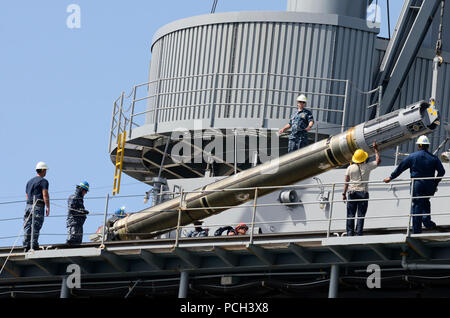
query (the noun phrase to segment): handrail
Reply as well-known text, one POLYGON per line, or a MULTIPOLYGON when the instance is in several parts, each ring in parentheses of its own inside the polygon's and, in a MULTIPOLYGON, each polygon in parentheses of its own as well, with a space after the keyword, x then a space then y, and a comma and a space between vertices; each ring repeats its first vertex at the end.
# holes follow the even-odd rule
MULTIPOLYGON (((340 102, 334 101, 332 106, 314 106, 314 101, 310 104, 310 109, 317 112, 317 116, 321 118, 328 118, 326 114, 330 113, 343 114, 338 117, 332 117, 332 121, 341 121, 341 130, 344 129, 347 116, 347 105, 352 94, 350 90, 355 88, 358 94, 369 95, 377 92, 381 95, 381 87, 365 92, 356 87, 354 83, 348 80, 319 77, 303 76, 265 72, 266 73, 211 73, 176 76, 168 78, 162 78, 135 85, 130 93, 126 97, 124 93, 114 101, 113 117, 111 126, 109 151, 111 152, 112 138, 118 136, 120 131, 128 130, 125 127, 121 128, 124 122, 129 125, 129 138, 132 138, 133 129, 142 125, 136 123, 137 119, 145 115, 148 122, 154 122, 153 130, 156 134, 158 124, 161 120, 165 122, 172 120, 175 110, 182 118, 174 120, 191 120, 195 112, 184 113, 184 109, 200 108, 204 119, 210 119, 212 126, 215 118, 227 118, 233 119, 240 118, 261 118, 261 126, 269 113, 268 108, 283 108, 288 110, 278 114, 275 119, 287 119, 296 106, 284 105, 282 101, 293 100, 299 89, 293 89, 290 83, 288 88, 281 88, 280 78, 285 78, 290 82, 299 80, 332 82, 340 84, 329 87, 329 84, 319 85, 301 82, 306 88, 303 93, 321 98, 331 99, 338 98, 340 102), (200 86, 190 89, 186 89, 187 85, 171 85, 175 81, 191 81, 192 79, 200 86), (229 113, 226 107, 224 117, 216 111, 216 106, 235 107, 233 113, 229 113), (137 96, 137 90, 142 87, 147 87, 147 96, 137 96), (145 104, 146 111, 140 110, 136 112, 136 104, 147 100, 145 104), (249 87, 249 76, 257 80, 252 87, 249 87), (124 101, 131 98, 128 109, 123 109, 124 101), (238 94, 231 99, 231 92, 238 94), (312 90, 308 89, 311 85, 316 88, 312 90), (201 85, 197 82, 200 77, 201 85), (123 115, 125 120, 121 121, 123 115)), ((373 107, 379 108, 380 97, 377 102, 368 106, 367 110, 373 107)))
MULTIPOLYGON (((244 204, 237 206, 210 207, 215 208, 239 209, 244 208, 251 209, 251 220, 245 221, 251 230, 247 238, 251 244, 257 234, 253 232, 256 226, 269 225, 283 224, 295 222, 322 223, 328 222, 328 230, 321 230, 328 238, 333 231, 331 226, 332 222, 344 221, 348 218, 340 216, 333 215, 333 203, 341 203, 346 202, 341 199, 334 198, 333 193, 329 199, 324 201, 320 199, 301 202, 302 205, 310 205, 324 203, 329 205, 329 217, 321 219, 317 218, 309 218, 282 220, 256 221, 259 209, 267 207, 283 206, 285 207, 299 203, 262 203, 258 202, 258 191, 269 188, 276 189, 297 189, 306 188, 310 189, 328 187, 336 188, 341 187, 347 182, 336 182, 335 183, 319 184, 315 183, 311 184, 280 186, 275 186, 255 187, 236 189, 218 189, 203 191, 198 191, 164 192, 160 195, 166 195, 171 193, 178 196, 179 203, 178 208, 175 212, 179 214, 178 224, 175 230, 177 231, 176 246, 179 244, 182 230, 192 228, 192 225, 181 226, 180 221, 181 213, 186 207, 185 201, 190 193, 205 193, 239 191, 254 191, 255 195, 254 199, 250 200, 251 204, 244 204)), ((419 216, 423 214, 412 214, 409 210, 407 214, 398 214, 390 213, 383 215, 368 215, 363 218, 367 220, 400 219, 408 218, 408 223, 406 226, 406 234, 411 235, 410 230, 412 217, 419 216)), ((411 191, 409 196, 381 198, 369 198, 368 202, 385 201, 400 201, 424 198, 448 198, 450 194, 441 194, 426 196, 413 196, 411 191)), ((450 177, 431 177, 427 178, 415 178, 394 180, 390 182, 394 186, 401 186, 412 184, 417 180, 435 180, 440 179, 442 183, 448 184, 450 181, 450 177)), ((104 212, 92 213, 90 215, 104 218, 103 227, 106 223, 106 216, 110 215, 107 211, 110 198, 106 195, 106 207, 104 212)), ((431 216, 450 216, 450 211, 434 211, 431 216)), ((12 221, 19 222, 21 227, 21 218, 7 218, 0 221, 12 221)), ((364 183, 375 186, 380 185, 381 181, 365 181, 364 183)), ((66 233, 62 234, 54 233, 41 233, 41 235, 53 236, 66 235, 66 233)), ((65 218, 65 215, 52 215, 49 217, 58 218, 65 218)), ((209 227, 228 225, 230 224, 208 224, 209 227)), ((10 236, 0 237, 0 240, 13 238, 10 236)), ((362 199, 357 200, 346 200, 349 201, 366 201, 362 199)), ((90 235, 94 233, 84 233, 84 235, 90 235)), ((361 219, 356 216, 352 219, 361 219)), ((85 200, 101 198, 88 198, 85 200)), ((348 182, 349 183, 362 183, 360 182, 348 182)), ((151 213, 149 212, 139 212, 142 213, 151 213)), ((188 208, 194 210, 197 208, 188 208)))

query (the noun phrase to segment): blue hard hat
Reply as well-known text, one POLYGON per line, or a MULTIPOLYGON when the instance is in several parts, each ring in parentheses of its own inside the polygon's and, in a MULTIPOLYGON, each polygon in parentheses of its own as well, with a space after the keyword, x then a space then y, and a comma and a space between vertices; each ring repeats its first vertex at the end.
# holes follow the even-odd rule
POLYGON ((78 186, 83 189, 87 191, 89 191, 89 183, 86 181, 82 181, 84 182, 81 182, 78 186))
POLYGON ((125 215, 125 206, 124 206, 120 208, 119 208, 114 212, 116 216, 120 217, 124 217, 125 215))

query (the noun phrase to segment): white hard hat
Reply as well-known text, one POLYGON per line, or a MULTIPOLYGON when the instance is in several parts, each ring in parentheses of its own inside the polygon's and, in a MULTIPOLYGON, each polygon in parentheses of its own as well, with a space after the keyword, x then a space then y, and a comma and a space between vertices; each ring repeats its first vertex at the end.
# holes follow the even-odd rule
POLYGON ((417 140, 416 144, 421 145, 430 145, 430 142, 427 136, 423 135, 421 136, 417 139, 417 140))
POLYGON ((41 161, 42 162, 38 162, 35 169, 38 170, 49 170, 49 169, 46 163, 41 161))
POLYGON ((307 99, 305 95, 303 93, 301 96, 300 94, 297 98, 297 102, 305 102, 306 104, 307 100, 307 99))

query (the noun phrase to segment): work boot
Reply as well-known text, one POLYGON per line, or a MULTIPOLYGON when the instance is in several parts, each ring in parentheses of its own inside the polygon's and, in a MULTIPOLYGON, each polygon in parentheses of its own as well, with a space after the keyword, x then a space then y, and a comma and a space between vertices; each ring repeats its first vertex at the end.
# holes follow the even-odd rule
POLYGON ((63 247, 68 248, 73 248, 80 247, 81 244, 80 243, 66 242, 65 246, 63 247))

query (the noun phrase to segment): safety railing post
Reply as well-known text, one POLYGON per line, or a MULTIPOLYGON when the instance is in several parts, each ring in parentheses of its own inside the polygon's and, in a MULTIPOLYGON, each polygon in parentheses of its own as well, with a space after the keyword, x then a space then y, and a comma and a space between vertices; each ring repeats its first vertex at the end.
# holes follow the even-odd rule
POLYGON ((210 97, 210 127, 213 127, 214 125, 215 107, 217 92, 216 88, 218 80, 218 74, 216 73, 213 74, 212 89, 210 97))
POLYGON ((114 127, 115 117, 116 116, 117 100, 115 100, 113 106, 113 110, 111 123, 110 136, 109 145, 108 149, 110 153, 111 151, 112 139, 114 127))
POLYGON ((157 84, 157 91, 155 107, 154 116, 154 131, 156 134, 157 130, 158 122, 159 111, 160 93, 161 79, 158 79, 157 84))
POLYGON ((341 132, 344 132, 345 128, 346 118, 346 112, 348 100, 349 84, 349 80, 346 80, 345 83, 345 93, 343 109, 343 114, 342 121, 341 132))
POLYGON ((120 100, 119 117, 117 127, 117 139, 116 143, 120 142, 119 141, 119 136, 121 128, 121 121, 123 114, 123 106, 124 96, 124 92, 122 92, 120 100))
POLYGON ((237 130, 235 127, 234 132, 234 174, 237 174, 237 130))
POLYGON ((256 216, 257 204, 258 192, 258 188, 255 188, 254 200, 253 209, 251 226, 250 239, 250 244, 253 244, 254 228, 256 216))
POLYGON ((334 201, 335 188, 335 184, 333 182, 332 186, 331 197, 330 207, 328 223, 327 236, 327 238, 330 237, 331 227, 333 211, 334 201))
POLYGON ((106 198, 105 209, 103 225, 102 234, 101 244, 101 248, 105 247, 104 246, 106 231, 106 227, 107 217, 109 202, 109 193, 107 193, 106 198))
POLYGON ((263 108, 261 114, 261 128, 264 128, 265 122, 266 113, 269 91, 269 85, 270 73, 268 72, 266 73, 265 74, 264 89, 263 104, 263 108))
POLYGON ((133 97, 131 105, 130 121, 129 130, 129 138, 131 138, 133 126, 133 120, 135 105, 136 95, 136 91, 137 89, 136 84, 133 88, 133 97))
POLYGON ((414 184, 414 179, 411 179, 410 188, 410 207, 408 220, 407 235, 408 236, 410 236, 410 231, 413 211, 412 210, 413 206, 413 202, 414 184))
POLYGON ((181 219, 181 215, 183 203, 184 197, 183 189, 181 189, 180 196, 180 200, 178 210, 178 219, 177 223, 176 232, 175 247, 178 247, 180 235, 181 235, 180 231, 181 219))
POLYGON ((315 136, 315 142, 318 142, 319 126, 319 125, 320 124, 316 123, 315 136))

